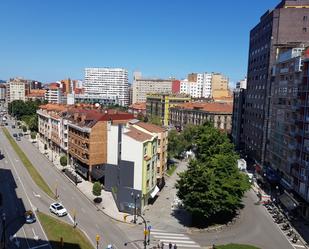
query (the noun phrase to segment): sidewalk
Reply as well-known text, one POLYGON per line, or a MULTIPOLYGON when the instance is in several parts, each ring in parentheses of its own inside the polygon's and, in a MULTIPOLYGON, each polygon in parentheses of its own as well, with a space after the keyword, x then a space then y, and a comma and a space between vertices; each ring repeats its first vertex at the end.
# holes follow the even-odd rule
MULTIPOLYGON (((97 204, 95 204, 93 200, 97 197, 92 194, 92 189, 93 183, 90 182, 83 179, 84 178, 78 177, 83 181, 80 183, 78 183, 76 187, 95 205, 96 205, 97 209, 101 211, 111 218, 118 221, 124 222, 124 215, 126 215, 126 213, 119 212, 115 202, 113 198, 112 193, 103 190, 102 188, 101 196, 97 196, 101 198, 102 198, 102 202, 97 204)), ((61 166, 59 161, 60 157, 58 156, 54 156, 53 165, 61 172, 66 168, 71 166, 67 166, 65 167, 61 166)), ((42 154, 51 162, 51 158, 50 153, 41 153, 44 151, 40 150, 40 149, 38 144, 34 144, 28 139, 31 144, 42 154)), ((68 177, 69 180, 74 184, 75 184, 72 180, 68 177)), ((127 220, 128 224, 131 220, 127 220)))

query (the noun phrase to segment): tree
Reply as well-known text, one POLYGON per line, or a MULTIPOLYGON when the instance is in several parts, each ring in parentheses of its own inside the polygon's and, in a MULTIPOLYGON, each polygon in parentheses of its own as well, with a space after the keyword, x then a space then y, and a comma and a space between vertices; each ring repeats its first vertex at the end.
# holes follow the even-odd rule
POLYGON ((93 194, 96 198, 94 200, 95 202, 99 202, 100 200, 99 196, 101 195, 101 186, 100 182, 95 182, 93 185, 92 194, 93 192, 93 194))
POLYGON ((178 198, 179 197, 183 202, 185 209, 192 213, 195 222, 200 225, 206 221, 212 220, 219 221, 224 221, 232 216, 242 205, 242 199, 245 192, 250 186, 247 176, 238 170, 237 165, 238 156, 234 151, 233 146, 228 140, 226 134, 222 133, 209 124, 197 127, 196 137, 194 141, 196 145, 196 159, 190 162, 187 171, 180 173, 180 177, 176 184, 178 198))
POLYGON ((64 166, 62 167, 67 166, 67 160, 68 162, 67 157, 67 156, 64 155, 60 157, 60 162, 61 166, 64 166))
MULTIPOLYGON (((31 135, 31 139, 36 139, 37 133, 35 132, 31 132, 31 133, 30 137, 31 135)), ((45 151, 47 148, 47 146, 46 144, 44 147, 46 146, 46 147, 45 151)))
POLYGON ((153 116, 152 116, 148 118, 148 122, 153 124, 156 125, 162 126, 162 121, 160 117, 155 115, 153 116))
POLYGON ((27 127, 23 125, 22 128, 22 129, 24 133, 27 132, 27 127))

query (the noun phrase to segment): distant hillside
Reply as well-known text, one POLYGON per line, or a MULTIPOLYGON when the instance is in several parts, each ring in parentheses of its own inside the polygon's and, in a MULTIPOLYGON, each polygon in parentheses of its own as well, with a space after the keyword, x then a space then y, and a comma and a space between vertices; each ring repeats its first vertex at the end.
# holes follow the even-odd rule
POLYGON ((7 81, 1 80, 0 79, 0 83, 5 83, 7 81))

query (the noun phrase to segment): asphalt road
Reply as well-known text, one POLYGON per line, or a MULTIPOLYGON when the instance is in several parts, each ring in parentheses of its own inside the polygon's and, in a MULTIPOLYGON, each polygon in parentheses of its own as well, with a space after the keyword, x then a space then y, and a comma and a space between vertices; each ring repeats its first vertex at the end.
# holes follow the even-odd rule
MULTIPOLYGON (((93 204, 81 193, 77 190, 73 184, 60 172, 33 146, 24 138, 17 142, 22 149, 53 191, 57 186, 57 191, 59 195, 59 199, 68 211, 69 215, 65 217, 61 218, 73 225, 73 210, 76 210, 76 219, 79 228, 83 230, 94 246, 96 245, 95 238, 98 233, 101 238, 99 248, 105 248, 109 244, 113 244, 116 249, 123 248, 123 244, 129 241, 125 234, 116 224, 116 222, 97 210, 93 204)), ((16 168, 16 170, 20 176, 19 180, 24 186, 25 191, 26 192, 34 207, 47 213, 49 212, 48 207, 54 201, 37 187, 13 150, 9 142, 1 129, 0 136, 0 149, 5 151, 6 157, 2 161, 8 161, 7 165, 9 169, 16 168)), ((125 248, 136 248, 134 245, 130 244, 125 248)), ((23 201, 27 198, 25 193, 22 196, 23 201)), ((23 247, 27 249, 31 247, 23 247)), ((11 128, 8 129, 12 132, 11 128)))

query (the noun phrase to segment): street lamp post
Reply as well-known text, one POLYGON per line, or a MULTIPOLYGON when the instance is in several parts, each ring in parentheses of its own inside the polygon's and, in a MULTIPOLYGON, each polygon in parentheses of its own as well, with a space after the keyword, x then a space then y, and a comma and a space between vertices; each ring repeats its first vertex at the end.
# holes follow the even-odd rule
POLYGON ((137 209, 136 205, 137 201, 140 197, 140 196, 139 194, 135 195, 133 194, 135 193, 131 192, 131 196, 134 200, 134 221, 133 221, 136 225, 137 221, 137 209))

